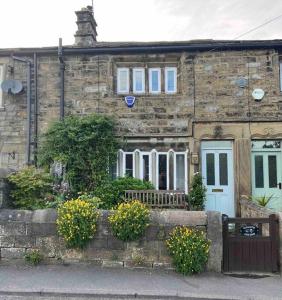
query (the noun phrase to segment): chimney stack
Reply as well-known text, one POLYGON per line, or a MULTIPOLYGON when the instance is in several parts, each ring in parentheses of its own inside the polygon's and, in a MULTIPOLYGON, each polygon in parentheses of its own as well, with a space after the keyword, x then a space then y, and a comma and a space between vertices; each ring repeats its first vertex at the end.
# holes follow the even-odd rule
POLYGON ((87 6, 87 7, 75 12, 77 16, 77 22, 78 29, 75 35, 75 44, 76 46, 85 47, 94 47, 97 41, 96 36, 97 38, 97 32, 96 30, 97 24, 94 17, 93 7, 91 6, 87 6))

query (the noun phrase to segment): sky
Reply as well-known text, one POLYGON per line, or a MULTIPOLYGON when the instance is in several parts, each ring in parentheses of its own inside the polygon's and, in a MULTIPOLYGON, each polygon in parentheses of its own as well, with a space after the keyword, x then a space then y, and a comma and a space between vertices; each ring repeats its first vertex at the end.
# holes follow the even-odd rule
MULTIPOLYGON (((98 24, 98 41, 164 41, 202 39, 232 39, 282 14, 282 0, 276 0, 93 0, 95 17, 98 24)), ((91 0, 1 0, 0 27, 0 48, 19 47, 32 47, 57 46, 59 37, 63 37, 63 45, 70 45, 74 43, 74 34, 76 30, 76 18, 74 11, 91 4, 91 0)), ((279 19, 246 35, 241 39, 282 39, 282 15, 279 19)))

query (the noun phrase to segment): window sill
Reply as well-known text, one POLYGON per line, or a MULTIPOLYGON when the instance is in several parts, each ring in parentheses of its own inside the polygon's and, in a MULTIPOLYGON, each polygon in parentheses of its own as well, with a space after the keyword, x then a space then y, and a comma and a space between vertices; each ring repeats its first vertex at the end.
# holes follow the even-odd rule
POLYGON ((5 107, 0 107, 0 111, 5 111, 5 107))

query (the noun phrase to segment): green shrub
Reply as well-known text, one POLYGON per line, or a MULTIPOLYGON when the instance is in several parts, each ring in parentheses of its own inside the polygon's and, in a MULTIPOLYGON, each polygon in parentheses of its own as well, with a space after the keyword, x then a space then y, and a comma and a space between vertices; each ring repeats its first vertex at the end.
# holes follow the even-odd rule
POLYGON ((39 164, 48 168, 55 162, 61 162, 65 167, 65 177, 69 184, 72 194, 76 197, 78 192, 82 191, 87 192, 94 190, 98 185, 109 177, 108 171, 116 161, 116 156, 118 148, 118 144, 114 132, 114 122, 112 118, 99 115, 90 115, 85 117, 77 116, 72 116, 66 117, 63 121, 59 121, 50 126, 46 133, 43 135, 38 157, 39 157, 39 164))
POLYGON ((67 247, 72 248, 84 248, 89 240, 93 237, 97 229, 97 222, 99 215, 95 206, 91 202, 78 199, 74 199, 76 200, 71 200, 64 203, 58 208, 58 214, 57 225, 59 234, 63 237, 66 243, 67 247))
POLYGON ((149 209, 143 204, 139 200, 135 200, 125 203, 121 203, 118 207, 116 211, 109 217, 109 222, 111 226, 114 236, 123 241, 131 241, 135 240, 139 238, 144 234, 145 230, 149 224, 149 209))
POLYGON ((40 263, 43 259, 43 255, 38 251, 40 250, 31 250, 33 251, 26 253, 24 259, 25 257, 25 261, 29 264, 34 265, 34 266, 40 264, 40 263))
POLYGON ((203 210, 205 206, 206 196, 206 188, 203 183, 203 179, 200 173, 196 173, 193 178, 192 181, 191 186, 188 197, 189 201, 190 210, 203 210))
POLYGON ((177 271, 185 275, 190 274, 202 272, 208 260, 209 251, 210 245, 210 241, 206 239, 203 232, 183 226, 178 226, 170 233, 170 237, 166 242, 167 247, 169 252, 172 257, 173 263, 177 271))
POLYGON ((149 182, 134 178, 130 177, 121 177, 111 181, 105 182, 99 186, 94 190, 94 195, 100 198, 102 202, 102 208, 107 209, 111 209, 120 203, 124 200, 124 196, 125 190, 147 190, 154 189, 154 186, 149 182))
POLYGON ((43 171, 32 166, 23 168, 19 171, 8 176, 8 180, 11 185, 11 190, 10 194, 13 200, 13 204, 16 208, 25 209, 38 209, 46 207, 46 203, 52 196, 52 178, 49 173, 43 171))

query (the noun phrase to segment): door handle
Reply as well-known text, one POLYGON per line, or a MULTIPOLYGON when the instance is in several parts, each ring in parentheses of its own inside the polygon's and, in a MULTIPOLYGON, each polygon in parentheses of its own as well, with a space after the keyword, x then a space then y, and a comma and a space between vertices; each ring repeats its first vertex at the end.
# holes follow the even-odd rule
POLYGON ((280 181, 278 184, 279 189, 281 190, 282 188, 282 183, 280 181))

